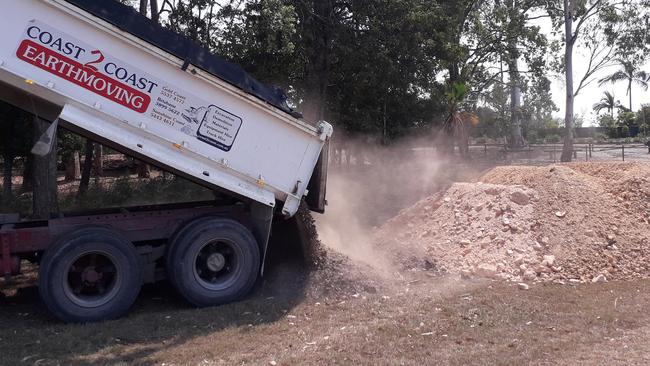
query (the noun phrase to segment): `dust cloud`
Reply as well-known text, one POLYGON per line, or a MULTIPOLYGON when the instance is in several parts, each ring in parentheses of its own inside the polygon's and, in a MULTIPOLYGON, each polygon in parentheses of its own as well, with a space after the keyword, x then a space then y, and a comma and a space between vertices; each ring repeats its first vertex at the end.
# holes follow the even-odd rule
POLYGON ((323 244, 355 260, 363 262, 379 269, 392 271, 392 262, 388 255, 374 247, 372 240, 373 231, 404 208, 440 190, 454 173, 431 146, 433 142, 425 140, 414 140, 387 147, 360 139, 346 139, 333 142, 330 151, 330 164, 327 191, 327 205, 325 215, 314 215, 319 236, 323 244))

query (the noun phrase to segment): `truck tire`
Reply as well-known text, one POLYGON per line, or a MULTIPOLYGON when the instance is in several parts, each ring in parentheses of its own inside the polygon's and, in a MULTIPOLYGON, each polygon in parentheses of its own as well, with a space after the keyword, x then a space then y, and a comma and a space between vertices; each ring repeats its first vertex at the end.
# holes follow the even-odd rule
POLYGON ((125 314, 135 301, 142 285, 142 270, 138 253, 133 245, 114 231, 99 227, 90 227, 68 233, 55 242, 45 253, 40 264, 39 277, 39 292, 44 303, 55 316, 66 322, 89 322, 113 319, 125 314))
POLYGON ((174 257, 171 253, 171 251, 174 247, 174 243, 178 242, 181 237, 191 230, 196 226, 208 220, 213 220, 219 218, 212 216, 206 216, 197 218, 183 225, 173 234, 169 240, 170 245, 168 245, 165 256, 165 267, 167 270, 167 279, 176 289, 178 285, 175 280, 175 277, 168 275, 170 274, 170 270, 173 265, 174 257))
POLYGON ((240 299, 250 291, 256 281, 260 267, 260 257, 259 248, 253 235, 247 228, 234 220, 223 218, 205 218, 190 225, 186 230, 182 230, 172 243, 168 254, 167 271, 170 281, 179 293, 190 303, 199 307, 219 305, 240 299))

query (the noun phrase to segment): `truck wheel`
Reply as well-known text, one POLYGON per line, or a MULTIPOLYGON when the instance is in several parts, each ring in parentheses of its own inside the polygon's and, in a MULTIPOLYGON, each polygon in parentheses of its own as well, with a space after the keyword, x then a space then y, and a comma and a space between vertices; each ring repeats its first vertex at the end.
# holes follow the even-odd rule
POLYGON ((172 284, 187 301, 199 307, 218 305, 234 301, 241 298, 249 292, 256 281, 260 266, 260 257, 258 245, 251 232, 244 226, 233 220, 221 218, 209 218, 193 224, 176 237, 168 253, 168 276, 172 284))
POLYGON ((213 216, 206 216, 197 218, 183 225, 170 237, 169 242, 170 244, 167 249, 165 256, 165 267, 167 270, 167 279, 175 288, 179 287, 174 278, 176 277, 170 276, 171 270, 170 270, 173 265, 174 257, 171 253, 171 251, 174 247, 174 243, 178 242, 180 238, 184 236, 187 232, 191 230, 195 227, 203 222, 211 220, 220 219, 213 216))
POLYGON ((62 237, 45 252, 40 265, 39 276, 39 291, 46 306, 54 315, 66 322, 90 322, 117 318, 127 312, 136 299, 142 284, 142 272, 138 253, 133 245, 116 233, 105 228, 92 227, 74 231, 62 237))

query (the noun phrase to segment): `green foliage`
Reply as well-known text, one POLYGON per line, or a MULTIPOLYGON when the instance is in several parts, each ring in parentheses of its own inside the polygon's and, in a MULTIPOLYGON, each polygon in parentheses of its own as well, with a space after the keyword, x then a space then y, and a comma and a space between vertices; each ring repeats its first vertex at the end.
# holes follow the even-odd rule
POLYGON ((523 116, 528 128, 543 128, 552 121, 553 113, 559 110, 553 100, 551 92, 551 81, 545 76, 540 76, 529 81, 529 85, 524 90, 524 106, 522 110, 522 116, 523 116))
POLYGON ((622 59, 617 59, 617 63, 620 65, 621 69, 598 81, 601 86, 606 83, 615 83, 623 81, 627 83, 627 94, 629 97, 629 109, 632 110, 632 87, 635 85, 644 90, 648 90, 650 79, 650 75, 644 71, 639 69, 638 65, 633 61, 622 59))
POLYGON ((619 101, 615 99, 614 94, 607 91, 605 91, 599 102, 593 105, 593 109, 598 115, 602 110, 606 110, 612 117, 615 109, 619 109, 622 107, 619 101))
POLYGON ((612 128, 616 126, 616 120, 610 115, 599 115, 597 121, 599 126, 602 127, 607 127, 612 128))
POLYGON ((528 142, 532 144, 536 144, 540 142, 540 137, 539 139, 538 131, 534 130, 530 131, 529 131, 526 136, 528 142))
POLYGON ((279 0, 272 0, 260 1, 247 1, 243 6, 238 7, 231 2, 220 10, 216 15, 224 24, 223 29, 219 30, 219 36, 210 38, 210 44, 217 53, 227 56, 231 60, 243 66, 261 80, 275 84, 286 88, 290 88, 300 69, 297 42, 299 42, 298 26, 298 15, 295 8, 292 4, 279 0))
POLYGON ((650 104, 643 104, 639 110, 636 114, 637 118, 635 123, 641 127, 644 131, 650 131, 650 104))
POLYGON ((464 101, 466 97, 468 92, 468 88, 466 84, 461 82, 455 82, 449 85, 445 94, 446 99, 450 109, 453 113, 457 110, 459 105, 464 101))
POLYGON ((562 141, 562 137, 558 134, 554 134, 550 135, 547 135, 544 140, 545 143, 558 143, 562 141))
POLYGON ((622 125, 620 129, 620 137, 625 138, 629 137, 630 135, 630 128, 626 125, 622 125))
POLYGON ((628 133, 629 131, 629 127, 636 124, 636 113, 627 111, 622 111, 624 112, 619 113, 617 117, 616 124, 619 126, 624 127, 628 127, 628 133))
POLYGON ((76 151, 80 151, 84 148, 86 139, 80 136, 66 130, 60 129, 59 128, 57 136, 58 140, 57 144, 58 152, 62 159, 65 164, 72 154, 76 151))

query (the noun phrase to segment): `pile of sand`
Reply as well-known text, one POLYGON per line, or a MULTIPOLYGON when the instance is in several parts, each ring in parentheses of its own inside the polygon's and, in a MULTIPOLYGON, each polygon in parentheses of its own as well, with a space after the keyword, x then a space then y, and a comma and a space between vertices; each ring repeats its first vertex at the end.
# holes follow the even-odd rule
POLYGON ((428 198, 403 211, 375 232, 375 242, 401 266, 434 269, 470 276, 476 276, 517 281, 602 281, 611 279, 650 278, 650 164, 636 163, 578 163, 541 167, 498 167, 488 172, 475 183, 457 183, 445 192, 428 198))

